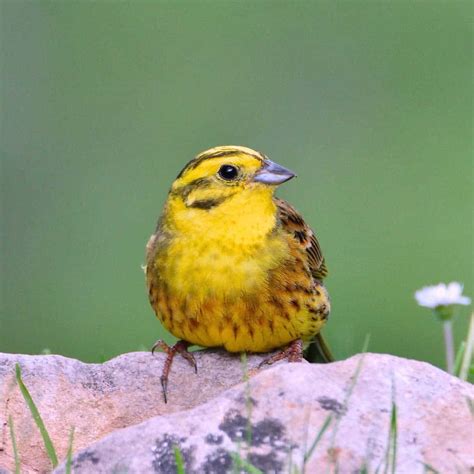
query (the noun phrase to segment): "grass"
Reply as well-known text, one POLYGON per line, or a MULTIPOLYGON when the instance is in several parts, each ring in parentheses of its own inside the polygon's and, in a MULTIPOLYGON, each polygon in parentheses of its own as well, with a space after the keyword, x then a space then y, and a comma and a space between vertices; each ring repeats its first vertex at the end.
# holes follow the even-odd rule
MULTIPOLYGON (((358 380, 369 344, 370 340, 370 335, 368 334, 365 338, 361 354, 361 356, 358 361, 355 372, 351 378, 351 381, 347 389, 345 398, 343 403, 344 411, 340 413, 335 416, 335 422, 331 434, 331 438, 329 452, 332 454, 336 452, 335 447, 335 443, 340 423, 344 415, 347 411, 349 407, 349 402, 353 392, 358 380)), ((339 471, 338 461, 336 456, 333 456, 332 461, 335 473, 339 471)))
POLYGON ((20 474, 20 459, 17 446, 15 432, 13 419, 11 415, 10 414, 8 421, 8 422, 12 444, 14 456, 15 466, 15 474, 20 474))
POLYGON ((397 418, 397 407, 394 401, 392 399, 392 405, 390 421, 390 425, 389 434, 386 451, 385 458, 385 463, 384 474, 390 473, 395 474, 396 470, 397 450, 398 427, 397 418))
POLYGON ((474 340, 474 312, 472 312, 470 318, 469 326, 464 349, 463 348, 462 360, 460 364, 459 373, 459 377, 463 380, 468 380, 469 376, 472 375, 473 369, 474 340))
MULTIPOLYGON (((389 474, 387 473, 395 474, 396 472, 397 455, 398 435, 398 429, 397 410, 395 388, 395 382, 392 373, 392 387, 391 408, 389 430, 386 448, 384 457, 383 474, 389 474)), ((374 472, 377 474, 382 470, 382 461, 374 472)))
POLYGON ((179 474, 185 474, 184 460, 181 452, 178 446, 174 446, 174 453, 176 465, 176 473, 179 474))
POLYGON ((322 438, 324 434, 329 427, 334 418, 333 415, 329 415, 325 420, 322 426, 316 436, 309 450, 304 454, 302 472, 305 473, 306 464, 309 460, 313 454, 322 438))
POLYGON ((73 445, 73 444, 75 428, 73 427, 72 427, 70 432, 68 446, 66 464, 65 468, 66 474, 71 474, 72 468, 73 445))
POLYGON ((17 363, 15 367, 16 375, 16 379, 22 394, 42 437, 46 452, 50 461, 54 469, 58 464, 57 454, 48 432, 40 414, 29 392, 22 379, 20 365, 17 363))
MULTIPOLYGON (((241 355, 241 360, 243 375, 243 379, 245 383, 245 404, 247 419, 245 431, 245 443, 249 449, 252 445, 252 425, 251 423, 253 404, 250 391, 250 379, 249 375, 247 353, 243 352, 241 355)), ((229 452, 233 462, 233 467, 232 469, 234 473, 239 473, 243 471, 249 474, 263 474, 257 467, 242 457, 241 450, 242 447, 240 441, 237 445, 237 452, 229 452)))
MULTIPOLYGON (((28 408, 40 432, 42 438, 46 453, 54 469, 58 464, 57 454, 52 441, 43 420, 35 403, 31 395, 22 378, 21 368, 18 362, 15 366, 15 373, 17 383, 28 408)), ((15 474, 20 474, 21 470, 20 458, 17 446, 14 424, 12 417, 10 416, 8 421, 13 449, 15 464, 15 474)), ((68 446, 65 469, 67 474, 71 474, 72 470, 73 444, 75 430, 72 426, 69 437, 68 446)))
POLYGON ((468 397, 466 397, 466 402, 467 404, 472 417, 474 417, 474 400, 468 397))
POLYGON ((424 469, 424 473, 429 474, 441 474, 441 473, 430 465, 426 463, 420 463, 423 465, 424 469))
POLYGON ((398 439, 398 430, 397 409, 396 402, 392 402, 392 406, 391 421, 390 429, 389 444, 391 453, 390 464, 391 470, 390 468, 392 474, 395 474, 396 470, 397 453, 398 439))
POLYGON ((251 421, 253 405, 250 393, 250 379, 248 371, 248 366, 247 353, 243 352, 241 355, 241 359, 243 370, 243 377, 245 384, 245 403, 247 415, 246 434, 246 441, 248 446, 252 446, 252 426, 251 421))
POLYGON ((234 465, 234 472, 240 473, 242 470, 249 474, 265 474, 261 470, 246 460, 242 458, 238 452, 231 452, 229 453, 232 458, 234 465))
POLYGON ((460 344, 455 357, 454 366, 454 374, 458 376, 459 378, 460 373, 461 365, 465 351, 466 343, 467 342, 463 341, 460 344))

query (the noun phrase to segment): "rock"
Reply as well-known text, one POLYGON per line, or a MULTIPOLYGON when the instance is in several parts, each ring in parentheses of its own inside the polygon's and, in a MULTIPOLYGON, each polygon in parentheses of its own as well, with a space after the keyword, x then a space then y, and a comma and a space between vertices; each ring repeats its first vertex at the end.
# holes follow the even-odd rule
MULTIPOLYGON (((161 414, 168 414, 194 407, 210 400, 225 390, 241 382, 243 375, 243 366, 239 356, 220 351, 207 350, 195 353, 199 371, 198 376, 185 360, 178 356, 174 360, 169 381, 169 404, 164 404, 159 380, 165 356, 161 353, 150 354, 141 352, 124 354, 103 364, 86 364, 79 361, 55 355, 33 356, 9 354, 0 354, 0 468, 13 470, 14 466, 12 448, 7 420, 11 414, 15 425, 17 442, 22 464, 22 473, 37 472, 50 472, 51 465, 46 455, 41 437, 16 383, 15 374, 15 363, 19 363, 22 369, 22 377, 36 404, 54 443, 60 460, 66 456, 70 429, 75 426, 74 446, 75 450, 83 448, 117 429, 130 426, 161 414)), ((248 359, 249 368, 256 366, 265 356, 252 355, 248 359)))
MULTIPOLYGON (((155 417, 145 422, 113 433, 76 454, 73 460, 73 473, 176 473, 175 446, 179 451, 187 474, 241 472, 233 467, 237 455, 265 473, 289 473, 293 471, 310 473, 323 472, 356 473, 366 467, 366 472, 392 472, 412 474, 425 472, 430 468, 443 473, 472 472, 474 466, 472 414, 467 401, 474 399, 474 390, 472 386, 426 363, 377 354, 366 354, 328 365, 288 364, 276 366, 225 392, 208 402, 192 409, 155 417), (322 437, 304 466, 304 458, 319 433, 322 437), (390 435, 391 418, 396 421, 396 430, 390 435), (396 455, 388 448, 396 438, 396 455), (396 417, 392 411, 392 401, 396 409, 396 417)), ((191 383, 182 386, 182 390, 192 390, 191 383)), ((64 464, 54 472, 65 473, 64 464)), ((97 393, 98 402, 106 394, 97 393)), ((202 396, 196 391, 192 392, 196 398, 202 396)), ((214 355, 209 357, 217 363, 214 355)))
MULTIPOLYGON (((278 364, 252 377, 249 383, 243 383, 243 367, 239 357, 219 351, 208 350, 196 353, 200 373, 196 376, 188 363, 179 357, 174 361, 169 387, 169 404, 163 404, 159 380, 164 354, 130 353, 102 364, 86 364, 59 356, 31 356, 0 354, 0 421, 2 429, 0 441, 0 472, 14 468, 11 442, 7 422, 10 414, 14 420, 23 473, 50 472, 51 468, 36 426, 16 384, 14 369, 16 361, 22 366, 23 378, 37 405, 61 460, 65 458, 70 429, 75 426, 73 473, 172 473, 176 472, 175 445, 179 448, 187 474, 232 472, 237 454, 266 473, 291 472, 289 463, 302 471, 303 459, 317 435, 328 424, 305 466, 306 473, 334 470, 337 463, 339 473, 358 472, 364 465, 370 472, 385 471, 393 399, 396 405, 397 436, 396 473, 425 473, 424 463, 439 472, 469 472, 474 467, 472 414, 467 401, 474 399, 474 387, 428 364, 380 354, 368 354, 328 365, 302 364, 278 364), (362 362, 359 377, 353 377, 362 362)), ((249 356, 248 368, 253 368, 262 360, 263 356, 249 356)), ((56 472, 66 472, 63 464, 56 472)))

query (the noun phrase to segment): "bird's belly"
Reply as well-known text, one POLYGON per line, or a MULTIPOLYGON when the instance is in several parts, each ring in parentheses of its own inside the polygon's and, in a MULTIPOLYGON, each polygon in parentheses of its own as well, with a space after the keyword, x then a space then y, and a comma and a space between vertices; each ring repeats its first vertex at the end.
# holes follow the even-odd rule
POLYGON ((282 304, 275 305, 263 294, 258 298, 248 298, 244 295, 239 299, 233 301, 217 299, 209 299, 199 302, 174 298, 171 293, 157 313, 166 328, 176 337, 204 347, 212 347, 221 346, 231 352, 249 351, 254 352, 265 352, 285 345, 298 338, 308 340, 318 333, 325 322, 327 313, 316 315, 303 308, 298 311, 282 304))
POLYGON ((269 320, 268 315, 263 315, 259 309, 251 308, 243 301, 230 303, 214 299, 205 300, 200 303, 188 301, 184 304, 170 295, 167 306, 160 308, 158 315, 166 328, 176 337, 204 347, 222 346, 231 351, 251 350, 256 352, 269 350, 273 347, 278 347, 294 339, 290 333, 290 329, 285 331, 283 327, 273 325, 271 331, 268 324, 269 320))
POLYGON ((167 330, 180 339, 205 347, 222 347, 231 352, 249 351, 254 352, 266 352, 285 345, 298 338, 308 340, 318 333, 325 322, 329 311, 329 303, 326 292, 310 296, 304 293, 295 295, 275 294, 275 288, 262 286, 258 292, 250 292, 242 291, 238 294, 231 294, 227 292, 209 294, 205 291, 198 291, 191 295, 164 285, 158 285, 158 288, 154 287, 150 296, 157 315, 167 330), (314 298, 309 307, 309 298, 314 298), (312 307, 321 309, 315 311, 312 307))

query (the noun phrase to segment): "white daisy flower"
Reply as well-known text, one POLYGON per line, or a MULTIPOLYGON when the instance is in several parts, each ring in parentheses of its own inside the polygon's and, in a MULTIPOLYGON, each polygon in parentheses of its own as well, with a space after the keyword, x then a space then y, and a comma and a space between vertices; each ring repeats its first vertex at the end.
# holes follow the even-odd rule
POLYGON ((467 305, 471 304, 471 298, 462 295, 463 287, 459 282, 452 282, 447 285, 443 283, 439 283, 438 285, 425 287, 415 292, 415 298, 420 306, 431 308, 436 308, 440 306, 459 305, 467 305))

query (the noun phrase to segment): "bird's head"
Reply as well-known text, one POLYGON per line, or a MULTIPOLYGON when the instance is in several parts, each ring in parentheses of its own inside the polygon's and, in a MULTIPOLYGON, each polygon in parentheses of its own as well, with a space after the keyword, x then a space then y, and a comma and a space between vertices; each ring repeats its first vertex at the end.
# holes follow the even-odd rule
POLYGON ((187 208, 198 209, 209 211, 231 201, 245 202, 250 206, 254 200, 271 199, 276 186, 287 181, 295 176, 293 172, 271 161, 264 155, 249 148, 238 146, 219 146, 203 152, 198 155, 185 166, 173 184, 170 193, 170 197, 181 199, 187 208))

